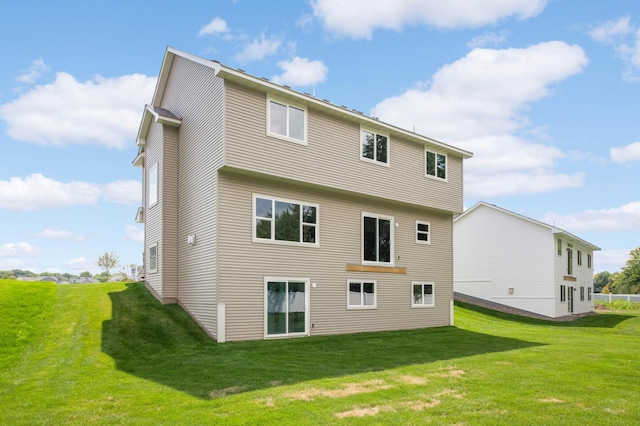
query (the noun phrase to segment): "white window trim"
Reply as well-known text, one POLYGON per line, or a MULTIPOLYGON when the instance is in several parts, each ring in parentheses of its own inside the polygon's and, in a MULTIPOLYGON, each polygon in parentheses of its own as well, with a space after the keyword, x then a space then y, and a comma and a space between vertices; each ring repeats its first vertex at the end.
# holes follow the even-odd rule
POLYGON ((148 259, 147 259, 149 267, 149 273, 156 273, 158 272, 158 268, 159 260, 158 262, 159 257, 158 248, 158 243, 152 243, 148 248, 148 254, 147 252, 148 259), (152 269, 151 266, 151 249, 155 247, 156 257, 156 267, 152 269))
POLYGON ((383 266, 388 266, 392 267, 395 266, 395 239, 394 235, 395 231, 395 221, 393 216, 378 214, 367 212, 361 212, 361 226, 360 239, 361 255, 360 257, 362 265, 383 266), (391 243, 390 258, 390 262, 368 261, 364 259, 364 217, 372 217, 380 219, 390 220, 390 235, 391 243))
POLYGON ((444 153, 432 150, 425 148, 424 153, 424 166, 423 170, 425 177, 436 180, 442 182, 448 182, 449 170, 449 166, 448 155, 444 153), (430 152, 436 155, 436 175, 434 176, 427 173, 427 153, 430 152), (445 178, 441 178, 437 176, 437 154, 445 157, 445 178))
POLYGON ((347 282, 346 292, 347 298, 347 310, 364 310, 377 309, 377 300, 378 286, 376 280, 360 279, 348 279, 347 282), (361 284, 368 283, 373 283, 374 287, 374 305, 351 305, 349 300, 350 290, 350 283, 357 283, 361 284))
POLYGON ((417 220, 415 222, 415 231, 416 243, 419 244, 423 244, 430 245, 431 243, 431 223, 429 222, 417 220), (427 236, 427 241, 419 240, 418 238, 418 234, 425 234, 425 232, 423 231, 419 231, 417 226, 421 224, 424 225, 428 225, 428 227, 429 231, 426 232, 427 236))
POLYGON ((435 282, 417 281, 412 281, 410 287, 411 295, 410 293, 411 301, 411 308, 435 308, 435 282), (432 285, 432 304, 414 304, 413 289, 414 285, 432 285))
POLYGON ((306 106, 302 106, 298 104, 293 104, 280 99, 267 96, 266 103, 266 134, 267 136, 283 140, 301 145, 307 145, 308 135, 308 111, 306 106), (304 111, 304 122, 303 127, 304 137, 303 141, 298 139, 271 132, 270 127, 270 110, 271 112, 270 103, 272 102, 287 106, 286 126, 288 134, 289 124, 289 117, 288 108, 293 107, 304 111))
MULTIPOLYGON (((254 193, 252 196, 252 242, 270 244, 285 245, 303 247, 313 247, 318 248, 320 245, 320 225, 320 210, 318 204, 295 200, 254 193), (301 206, 305 205, 316 208, 315 239, 315 243, 311 243, 287 241, 275 240, 275 220, 272 219, 271 233, 272 239, 256 238, 256 198, 270 199, 274 201, 297 204, 301 206)), ((301 221, 301 231, 303 230, 301 221)))
POLYGON ((148 209, 158 204, 159 198, 159 181, 158 166, 157 162, 149 168, 147 178, 148 182, 147 182, 149 189, 149 197, 148 204, 149 202, 148 209), (155 173, 156 179, 155 177, 156 182, 155 187, 155 201, 151 203, 151 198, 152 190, 151 181, 150 176, 151 178, 152 173, 155 173))
POLYGON ((390 155, 391 139, 389 135, 384 133, 379 132, 369 129, 361 127, 360 131, 359 148, 359 156, 360 160, 366 162, 386 167, 390 167, 390 155), (371 134, 383 136, 387 138, 387 162, 382 162, 377 160, 377 154, 374 148, 374 159, 370 159, 363 156, 362 151, 362 146, 363 134, 364 132, 373 133, 371 134))
POLYGON ((264 324, 264 339, 278 339, 294 337, 301 337, 310 335, 310 278, 276 277, 265 277, 264 278, 263 290, 264 302, 263 312, 264 324), (290 333, 275 335, 268 335, 268 312, 267 289, 268 282, 284 282, 282 281, 291 282, 305 282, 305 331, 297 333, 290 333))

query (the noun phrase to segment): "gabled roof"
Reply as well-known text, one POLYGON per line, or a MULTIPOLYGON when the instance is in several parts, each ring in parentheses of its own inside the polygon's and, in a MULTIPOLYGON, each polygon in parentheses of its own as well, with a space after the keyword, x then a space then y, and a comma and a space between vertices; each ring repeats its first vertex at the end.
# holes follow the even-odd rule
POLYGON ((181 119, 176 116, 172 113, 164 108, 146 105, 143 114, 143 118, 138 132, 137 143, 138 146, 144 146, 146 137, 152 120, 158 123, 165 124, 176 127, 181 126, 181 119))
POLYGON ((348 118, 361 123, 374 130, 383 130, 387 132, 399 134, 414 142, 434 147, 450 154, 458 155, 466 159, 470 158, 474 155, 470 152, 383 122, 374 117, 369 117, 358 111, 335 105, 324 99, 319 99, 310 94, 296 91, 287 86, 282 86, 274 83, 265 78, 256 77, 246 73, 242 70, 228 67, 218 62, 207 60, 171 47, 167 47, 151 105, 145 109, 145 115, 138 134, 138 145, 143 145, 148 131, 151 118, 146 116, 154 111, 160 115, 159 110, 166 87, 173 62, 176 56, 180 57, 213 69, 216 76, 270 93, 309 105, 313 105, 330 114, 348 118))
POLYGON ((548 229, 553 234, 557 234, 562 237, 573 240, 582 244, 594 251, 598 251, 602 249, 562 229, 530 218, 513 212, 497 206, 495 205, 480 201, 473 206, 454 218, 454 223, 462 219, 481 207, 485 207, 510 215, 519 219, 548 229))

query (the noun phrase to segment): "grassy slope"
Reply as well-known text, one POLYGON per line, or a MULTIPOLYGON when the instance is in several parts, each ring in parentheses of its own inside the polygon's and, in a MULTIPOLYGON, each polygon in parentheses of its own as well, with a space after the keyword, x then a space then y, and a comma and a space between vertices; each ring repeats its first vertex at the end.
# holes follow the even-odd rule
POLYGON ((139 285, 111 284, 48 286, 30 296, 31 287, 0 282, 0 307, 17 306, 15 300, 29 300, 28 305, 43 307, 28 320, 19 310, 9 309, 13 316, 0 313, 1 329, 18 322, 31 331, 25 344, 4 351, 7 339, 0 340, 0 392, 0 424, 202 424, 217 422, 235 424, 279 422, 285 424, 349 423, 412 424, 637 424, 640 416, 640 312, 609 313, 564 324, 518 318, 461 305, 456 308, 456 327, 399 332, 223 344, 212 342, 178 306, 161 306, 139 285))

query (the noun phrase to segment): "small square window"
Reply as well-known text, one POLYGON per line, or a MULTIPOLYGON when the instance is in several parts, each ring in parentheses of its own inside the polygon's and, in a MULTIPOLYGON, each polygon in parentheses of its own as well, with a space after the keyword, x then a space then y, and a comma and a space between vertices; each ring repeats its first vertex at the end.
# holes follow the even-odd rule
POLYGON ((348 280, 348 308, 372 309, 376 308, 376 281, 348 280))
POLYGON ((412 307, 432 307, 435 305, 434 292, 434 283, 412 282, 412 307))
POLYGON ((447 165, 447 158, 445 154, 438 153, 425 150, 425 175, 433 177, 438 179, 445 180, 447 179, 447 175, 446 171, 447 165))
POLYGON ((389 140, 388 136, 369 131, 363 130, 361 132, 361 159, 371 161, 388 165, 389 140))
POLYGON ((430 235, 430 231, 431 231, 429 222, 417 221, 416 219, 416 244, 431 244, 430 235))
POLYGON ((267 134, 292 141, 297 143, 306 144, 306 109, 282 102, 268 99, 268 125, 267 134))

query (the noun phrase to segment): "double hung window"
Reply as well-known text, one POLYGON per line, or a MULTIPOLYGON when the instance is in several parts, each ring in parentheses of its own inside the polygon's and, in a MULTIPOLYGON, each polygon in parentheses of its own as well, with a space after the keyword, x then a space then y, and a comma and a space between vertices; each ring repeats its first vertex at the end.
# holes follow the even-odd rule
POLYGON ((157 204, 158 200, 158 163, 156 163, 149 169, 148 176, 148 207, 151 207, 157 204))
POLYGON ((416 221, 416 243, 421 244, 431 244, 430 235, 430 222, 416 221))
POLYGON ((158 264, 157 253, 158 255, 157 242, 149 247, 149 253, 148 251, 149 260, 148 258, 149 272, 152 273, 156 273, 158 269, 158 264))
POLYGON ((367 213, 362 213, 362 259, 363 263, 376 264, 393 265, 393 254, 394 221, 393 217, 378 215, 367 213))
POLYGON ((375 133, 370 131, 362 130, 361 133, 361 159, 375 162, 387 165, 389 164, 388 152, 389 144, 389 140, 388 136, 375 133))
POLYGON ((271 197, 254 195, 253 200, 253 241, 266 241, 291 244, 318 246, 318 205, 296 201, 276 199, 271 197))

